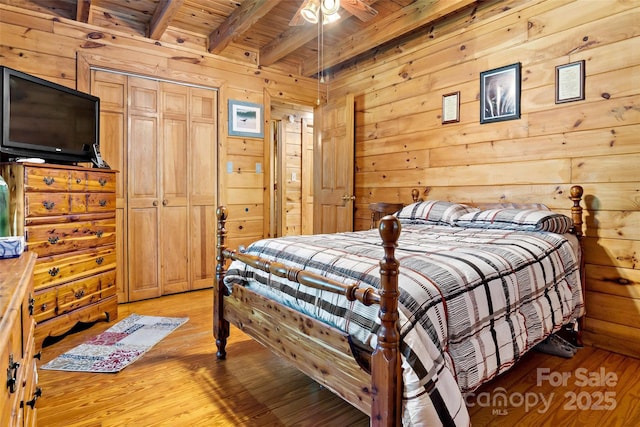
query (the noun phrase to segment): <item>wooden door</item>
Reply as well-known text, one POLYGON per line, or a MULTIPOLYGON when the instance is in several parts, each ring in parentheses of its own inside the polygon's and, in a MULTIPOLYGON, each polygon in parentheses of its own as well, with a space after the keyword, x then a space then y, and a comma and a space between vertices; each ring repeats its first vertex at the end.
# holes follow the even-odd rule
POLYGON ((160 224, 160 239, 158 243, 160 262, 161 294, 165 295, 189 290, 189 272, 188 241, 189 234, 188 211, 188 181, 189 97, 189 88, 181 85, 166 83, 160 83, 162 133, 159 144, 162 148, 161 161, 161 203, 159 220, 160 224))
POLYGON ((354 181, 354 98, 352 94, 337 99, 322 107, 316 108, 316 114, 314 119, 316 134, 314 152, 314 233, 330 233, 353 230, 354 181))
POLYGON ((127 260, 129 272, 128 276, 129 300, 133 301, 160 296, 161 292, 159 276, 159 259, 158 246, 160 239, 159 221, 160 191, 160 171, 158 167, 161 163, 160 150, 162 143, 158 129, 159 123, 159 83, 152 80, 134 77, 128 77, 129 122, 128 141, 128 174, 127 214, 128 230, 127 236, 128 254, 127 260))
POLYGON ((189 163, 189 240, 188 257, 190 261, 190 289, 196 289, 207 288, 213 285, 215 277, 215 255, 217 190, 217 113, 218 109, 217 96, 217 91, 197 88, 190 88, 189 108, 190 112, 189 163))

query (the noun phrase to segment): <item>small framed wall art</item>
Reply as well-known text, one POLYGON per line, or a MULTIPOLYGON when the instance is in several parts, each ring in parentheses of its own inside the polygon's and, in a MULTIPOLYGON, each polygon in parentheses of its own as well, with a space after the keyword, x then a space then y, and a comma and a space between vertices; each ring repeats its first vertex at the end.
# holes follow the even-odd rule
POLYGON ((460 91, 450 93, 442 95, 442 124, 453 123, 461 121, 459 116, 460 110, 459 111, 460 103, 460 91))
POLYGON ((486 123, 516 119, 520 119, 520 109, 521 63, 516 63, 510 65, 482 72, 480 75, 480 123, 486 123))
POLYGON ((262 105, 253 103, 231 100, 229 100, 228 123, 228 133, 230 136, 253 137, 262 138, 264 134, 263 125, 263 109, 262 105))
POLYGON ((564 65, 556 66, 555 80, 556 84, 555 103, 557 104, 581 100, 585 99, 584 89, 585 81, 585 60, 575 62, 564 65))

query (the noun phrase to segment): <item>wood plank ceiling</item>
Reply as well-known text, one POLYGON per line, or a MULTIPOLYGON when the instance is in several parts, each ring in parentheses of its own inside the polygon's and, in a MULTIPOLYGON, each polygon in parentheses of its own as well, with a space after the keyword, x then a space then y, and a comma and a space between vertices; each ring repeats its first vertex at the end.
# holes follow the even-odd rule
POLYGON ((311 0, 54 0, 0 0, 7 4, 99 26, 108 31, 121 31, 168 43, 178 43, 195 51, 207 51, 234 61, 248 61, 260 66, 269 66, 286 72, 306 76, 316 76, 320 68, 327 69, 352 61, 360 55, 369 54, 379 46, 395 41, 419 29, 433 25, 438 19, 467 7, 472 14, 475 0, 341 0, 340 19, 336 22, 322 26, 299 20, 299 8, 311 0), (319 41, 322 41, 322 55, 319 54, 319 41))

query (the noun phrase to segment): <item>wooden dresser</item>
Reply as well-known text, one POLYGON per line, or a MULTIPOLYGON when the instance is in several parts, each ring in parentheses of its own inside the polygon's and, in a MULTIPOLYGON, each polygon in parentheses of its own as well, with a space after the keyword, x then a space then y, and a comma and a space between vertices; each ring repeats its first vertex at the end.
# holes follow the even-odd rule
POLYGON ((0 395, 0 426, 36 426, 36 403, 41 394, 41 390, 37 386, 36 357, 34 339, 35 322, 33 316, 34 302, 33 278, 36 255, 25 251, 19 258, 0 259, 0 372, 2 372, 3 386, 0 395))
POLYGON ((36 330, 35 335, 36 349, 40 349, 46 337, 63 335, 79 322, 109 321, 117 318, 116 267, 115 171, 109 170, 47 164, 24 164, 11 163, 3 164, 0 173, 8 183, 10 190, 11 220, 17 229, 15 234, 26 236, 26 250, 37 253, 38 259, 34 272, 36 330))

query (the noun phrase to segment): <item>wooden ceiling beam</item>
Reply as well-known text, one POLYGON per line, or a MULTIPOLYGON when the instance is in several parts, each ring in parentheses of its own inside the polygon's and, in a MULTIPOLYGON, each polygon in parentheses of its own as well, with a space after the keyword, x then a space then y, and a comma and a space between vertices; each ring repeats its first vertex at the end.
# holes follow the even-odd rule
POLYGON ((316 25, 306 25, 302 26, 293 26, 261 48, 259 52, 259 64, 262 66, 268 66, 273 64, 304 45, 318 36, 318 30, 316 25))
POLYGON ((163 0, 156 8, 149 25, 148 32, 150 39, 159 40, 166 30, 175 14, 176 14, 185 0, 163 0))
POLYGON ((210 33, 208 37, 208 52, 215 54, 220 54, 234 39, 247 31, 260 19, 264 16, 280 2, 280 0, 244 0, 240 6, 215 30, 210 33))
POLYGON ((371 7, 366 3, 373 3, 376 1, 368 1, 370 2, 351 0, 341 0, 341 7, 351 14, 355 16, 362 21, 366 22, 376 17, 379 12, 371 7))
MULTIPOLYGON (((417 0, 417 1, 368 26, 364 29, 348 38, 340 45, 325 49, 323 53, 323 60, 324 68, 329 68, 394 39, 404 34, 417 29, 453 12, 457 11, 476 3, 478 0, 417 0)), ((317 58, 312 58, 303 64, 301 72, 302 76, 312 76, 320 72, 317 58)))
POLYGON ((78 0, 76 7, 76 19, 78 22, 87 23, 89 18, 91 5, 91 0, 78 0))

